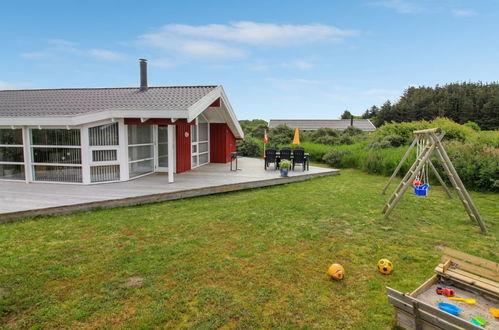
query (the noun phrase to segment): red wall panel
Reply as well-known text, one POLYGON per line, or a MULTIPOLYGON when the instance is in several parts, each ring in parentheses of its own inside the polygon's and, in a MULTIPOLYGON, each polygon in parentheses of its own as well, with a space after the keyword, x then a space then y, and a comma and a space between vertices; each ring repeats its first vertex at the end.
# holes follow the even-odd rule
POLYGON ((176 173, 181 173, 187 171, 191 169, 191 139, 190 135, 191 133, 190 129, 191 125, 182 123, 182 124, 176 124, 176 173), (188 134, 187 138, 185 135, 186 131, 188 134))
POLYGON ((226 163, 230 161, 230 153, 236 151, 236 140, 234 136, 228 127, 226 123, 211 123, 210 126, 210 162, 215 163, 226 163))

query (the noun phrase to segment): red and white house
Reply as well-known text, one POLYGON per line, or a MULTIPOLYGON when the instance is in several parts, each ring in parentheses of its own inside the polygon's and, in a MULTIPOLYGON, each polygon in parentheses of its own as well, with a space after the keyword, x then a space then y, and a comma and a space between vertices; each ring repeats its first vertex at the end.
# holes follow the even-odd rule
POLYGON ((230 154, 235 151, 237 139, 243 139, 244 135, 222 86, 194 86, 148 87, 146 61, 141 59, 141 88, 93 88, 26 90, 10 90, 0 91, 0 180, 13 180, 29 182, 45 182, 91 184, 107 182, 125 181, 157 172, 168 172, 168 182, 174 182, 174 173, 181 173, 209 163, 225 163, 230 161, 230 154))

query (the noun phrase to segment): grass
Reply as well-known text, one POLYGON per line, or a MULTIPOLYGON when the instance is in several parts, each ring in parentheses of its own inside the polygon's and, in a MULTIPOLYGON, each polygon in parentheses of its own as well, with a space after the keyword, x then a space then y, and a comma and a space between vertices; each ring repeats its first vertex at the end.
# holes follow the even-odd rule
POLYGON ((385 220, 379 213, 387 197, 379 194, 387 178, 369 175, 356 170, 343 170, 340 176, 323 178, 282 186, 133 207, 102 210, 63 216, 39 218, 0 225, 0 327, 5 329, 28 328, 151 328, 155 327, 210 328, 324 328, 383 329, 392 327, 393 309, 387 302, 384 286, 389 286, 402 291, 411 291, 432 275, 441 255, 436 247, 444 245, 499 262, 499 231, 498 194, 472 192, 472 196, 490 230, 488 237, 481 235, 478 227, 471 223, 458 200, 447 200, 441 188, 432 189, 430 197, 422 198, 408 193, 389 219, 385 220), (342 282, 333 282, 326 277, 327 268, 332 263, 344 264, 347 274, 342 282), (389 276, 382 275, 375 270, 377 260, 384 257, 395 263, 395 272, 389 276))

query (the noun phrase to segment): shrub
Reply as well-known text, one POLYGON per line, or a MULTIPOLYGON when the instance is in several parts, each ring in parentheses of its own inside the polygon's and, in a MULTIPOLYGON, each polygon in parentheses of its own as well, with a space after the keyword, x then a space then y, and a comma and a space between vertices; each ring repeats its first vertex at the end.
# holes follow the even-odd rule
POLYGON ((465 144, 455 141, 448 141, 444 143, 447 152, 453 163, 453 164, 466 187, 478 190, 485 190, 499 192, 499 150, 493 147, 474 144, 465 144))
POLYGON ((243 156, 254 157, 258 157, 263 155, 263 149, 261 149, 259 143, 254 140, 255 139, 250 138, 246 138, 246 139, 238 141, 237 141, 236 145, 237 151, 243 155, 243 156))
POLYGON ((325 137, 337 137, 340 135, 338 131, 330 128, 321 128, 317 130, 313 132, 312 131, 311 138, 312 142, 318 143, 322 143, 317 141, 325 137))
POLYGON ((240 120, 239 122, 243 130, 245 135, 250 137, 262 139, 264 134, 264 129, 268 128, 268 124, 266 121, 259 119, 254 119, 252 120, 240 120))
POLYGON ((294 135, 294 130, 289 127, 286 125, 279 125, 274 128, 270 129, 269 134, 269 141, 270 145, 283 145, 291 143, 293 139, 294 135))
POLYGON ((339 167, 345 155, 352 153, 351 151, 347 150, 330 149, 323 157, 323 161, 330 166, 332 166, 339 167))
POLYGON ((390 146, 394 147, 398 147, 404 144, 404 139, 402 136, 398 135, 388 135, 390 136, 385 136, 383 140, 384 140, 389 143, 390 146))
POLYGON ((382 140, 377 140, 373 141, 368 145, 367 149, 371 149, 373 150, 380 149, 384 149, 392 147, 392 146, 389 140, 385 139, 380 139, 382 140))
POLYGON ((323 136, 316 138, 313 142, 320 144, 328 145, 332 145, 339 144, 339 140, 337 137, 331 136, 323 136))
POLYGON ((386 136, 376 139, 372 140, 370 144, 368 146, 369 149, 383 149, 393 147, 398 147, 404 144, 405 140, 402 136, 394 134, 395 135, 390 135, 386 136))
POLYGON ((347 135, 342 135, 339 139, 339 144, 342 144, 349 145, 354 143, 354 139, 351 136, 347 135))
POLYGON ((463 142, 469 141, 476 138, 477 132, 471 128, 456 123, 451 120, 444 118, 438 118, 430 122, 426 121, 421 121, 398 123, 394 123, 386 124, 378 128, 376 132, 372 134, 372 140, 380 140, 384 137, 392 135, 397 135, 403 138, 403 144, 410 144, 414 138, 413 131, 418 130, 437 127, 441 128, 446 133, 445 140, 457 140, 463 142))
POLYGON ((363 131, 360 129, 352 126, 348 126, 342 133, 342 135, 355 136, 362 134, 363 134, 363 131))
POLYGON ((477 123, 470 121, 469 121, 464 124, 463 125, 467 127, 471 128, 476 131, 480 131, 481 130, 479 125, 477 123))

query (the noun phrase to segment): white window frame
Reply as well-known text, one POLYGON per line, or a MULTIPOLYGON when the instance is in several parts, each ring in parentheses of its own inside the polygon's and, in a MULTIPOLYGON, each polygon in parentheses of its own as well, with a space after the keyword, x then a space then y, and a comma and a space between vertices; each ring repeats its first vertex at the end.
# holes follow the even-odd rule
POLYGON ((155 136, 155 132, 154 125, 148 125, 151 126, 152 142, 148 143, 134 144, 128 144, 128 130, 129 126, 142 126, 140 125, 124 125, 127 132, 126 149, 127 147, 127 166, 129 169, 129 180, 137 179, 154 173, 155 169, 157 150, 155 146, 157 138, 155 136), (136 160, 131 161, 128 156, 130 147, 138 147, 141 146, 151 146, 153 151, 152 157, 136 160), (151 172, 145 173, 134 177, 130 177, 130 165, 134 163, 148 161, 153 160, 153 167, 151 172))
POLYGON ((44 126, 40 127, 32 126, 28 126, 27 129, 29 138, 26 145, 29 147, 30 162, 29 165, 30 169, 31 177, 29 178, 31 182, 42 183, 72 184, 81 184, 85 183, 85 176, 84 157, 84 146, 82 143, 83 128, 79 126, 78 127, 56 126, 44 126), (80 130, 80 146, 48 145, 36 145, 32 143, 32 131, 37 129, 55 129, 80 130), (80 149, 81 157, 81 164, 55 163, 35 163, 33 160, 33 148, 61 148, 80 149), (39 166, 49 166, 76 167, 80 167, 82 171, 82 181, 80 182, 49 181, 35 180, 35 166, 39 166))
POLYGON ((191 169, 196 168, 205 165, 209 164, 211 160, 210 157, 210 124, 207 118, 201 113, 195 120, 195 125, 191 125, 191 169), (205 121, 207 125, 207 140, 199 141, 199 131, 198 118, 202 117, 205 121), (207 155, 208 162, 201 164, 199 164, 199 156, 204 154, 208 154, 207 155), (203 152, 199 152, 199 143, 207 143, 207 151, 203 152), (192 157, 196 157, 197 161, 197 165, 193 166, 192 157), (196 137, 197 141, 193 141, 193 130, 196 130, 196 137), (192 151, 194 145, 196 148, 196 152, 192 151))
MULTIPOLYGON (((86 154, 87 158, 85 162, 85 167, 84 171, 86 172, 84 183, 87 184, 100 184, 116 182, 122 181, 122 172, 121 167, 125 166, 129 166, 128 163, 124 166, 121 161, 122 157, 122 148, 120 148, 121 142, 122 144, 120 131, 122 128, 119 122, 111 120, 92 124, 82 128, 82 148, 85 143, 86 150, 87 148, 86 154), (90 128, 92 128, 108 124, 112 124, 115 123, 118 125, 118 145, 112 145, 94 146, 90 145, 90 128), (120 165, 120 179, 116 180, 93 182, 91 180, 91 168, 94 166, 106 166, 109 165, 120 165), (110 161, 93 161, 93 151, 98 151, 100 150, 112 150, 116 151, 116 160, 110 161), (83 130, 86 132, 83 135, 83 130), (83 139, 84 136, 86 136, 84 140, 83 139), (86 169, 88 166, 88 170, 86 169)), ((82 161, 83 164, 83 158, 82 161)))
POLYGON ((24 161, 22 162, 18 162, 0 161, 0 165, 22 165, 24 168, 24 179, 10 179, 0 178, 0 181, 4 181, 21 182, 26 181, 28 176, 28 172, 26 170, 26 164, 27 162, 25 148, 24 150, 25 138, 24 129, 20 127, 4 127, 0 126, 0 129, 20 129, 22 134, 22 136, 23 144, 0 144, 0 147, 12 147, 23 148, 23 157, 24 161))
POLYGON ((167 140, 166 144, 167 152, 167 157, 170 157, 169 150, 169 142, 170 144, 169 137, 169 132, 172 128, 171 129, 171 125, 154 125, 154 136, 153 136, 155 144, 154 155, 155 159, 154 166, 154 171, 156 172, 160 172, 165 173, 169 171, 169 161, 167 162, 167 166, 164 166, 160 167, 159 164, 159 150, 160 146, 159 135, 159 127, 166 127, 167 131, 167 140))

